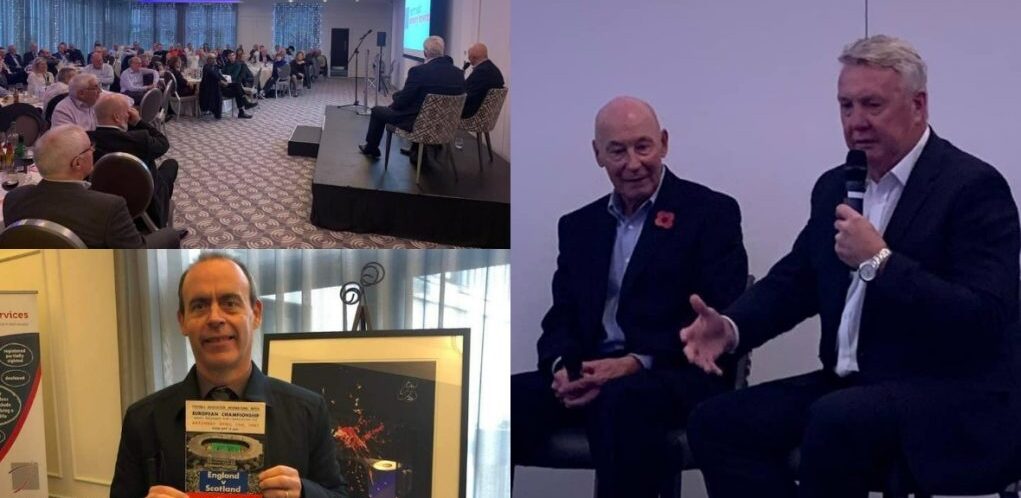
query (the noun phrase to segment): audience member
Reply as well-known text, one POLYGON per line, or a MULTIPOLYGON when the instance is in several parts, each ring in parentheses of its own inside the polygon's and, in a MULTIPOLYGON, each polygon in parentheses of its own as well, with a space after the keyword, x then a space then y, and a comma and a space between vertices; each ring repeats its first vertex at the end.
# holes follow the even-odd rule
MULTIPOLYGON (((234 97, 239 119, 247 119, 253 117, 243 111, 255 107, 257 103, 247 101, 242 86, 237 82, 227 82, 216 63, 216 57, 210 54, 203 69, 203 74, 200 86, 200 108, 213 114, 216 119, 220 119, 222 112, 222 97, 234 97)), ((230 52, 232 58, 234 53, 230 52)))
POLYGON ((47 88, 42 98, 42 103, 43 109, 46 109, 50 101, 56 96, 66 94, 70 91, 68 84, 74 76, 78 74, 78 69, 72 66, 62 68, 58 71, 57 82, 47 88))
POLYGON ((33 64, 33 71, 27 75, 27 90, 29 94, 40 97, 44 94, 46 87, 54 83, 55 79, 53 74, 48 71, 47 61, 42 58, 37 58, 33 64))
POLYGON ((21 56, 17 52, 17 48, 13 43, 7 47, 6 53, 2 58, 10 75, 7 78, 9 84, 25 83, 27 80, 27 74, 26 63, 21 56))
POLYGON ((95 130, 95 119, 94 106, 101 93, 101 89, 97 78, 93 74, 82 73, 74 76, 69 83, 68 97, 59 102, 54 109, 51 125, 56 126, 67 124, 73 124, 87 131, 95 130))
POLYGON ((110 88, 115 78, 113 68, 108 64, 104 62, 102 51, 95 51, 91 57, 91 63, 82 70, 82 72, 95 75, 102 87, 110 88))
POLYGON ((139 233, 130 216, 125 199, 119 196, 90 190, 86 178, 94 171, 93 154, 95 149, 86 133, 74 124, 53 127, 35 142, 35 158, 38 169, 43 178, 39 184, 18 187, 7 194, 3 202, 4 221, 9 224, 25 219, 42 219, 57 223, 71 230, 90 248, 178 248, 181 240, 173 230, 165 229, 144 236, 139 233))
POLYGON ((143 67, 143 60, 136 56, 130 59, 130 68, 126 71, 122 71, 120 78, 120 83, 121 93, 131 97, 136 105, 140 105, 142 98, 146 92, 155 87, 159 76, 155 70, 143 67), (149 74, 152 79, 152 83, 145 83, 145 75, 149 74))

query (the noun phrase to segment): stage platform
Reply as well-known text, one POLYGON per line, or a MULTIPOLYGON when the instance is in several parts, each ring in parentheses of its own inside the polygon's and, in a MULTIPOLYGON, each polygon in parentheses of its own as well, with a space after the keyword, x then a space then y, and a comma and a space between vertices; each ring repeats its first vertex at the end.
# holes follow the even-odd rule
MULTIPOLYGON (((389 167, 384 171, 384 158, 374 160, 361 154, 357 146, 364 141, 369 118, 335 106, 327 106, 312 186, 311 223, 322 228, 368 233, 377 233, 463 246, 507 249, 510 245, 510 167, 507 161, 495 155, 491 164, 483 143, 483 166, 480 172, 476 143, 471 135, 465 134, 463 150, 452 149, 459 177, 456 181, 450 165, 424 160, 419 186, 415 182, 415 167, 408 157, 400 154, 399 148, 408 145, 395 136, 392 142, 389 167)), ((385 146, 385 133, 381 148, 385 146)))

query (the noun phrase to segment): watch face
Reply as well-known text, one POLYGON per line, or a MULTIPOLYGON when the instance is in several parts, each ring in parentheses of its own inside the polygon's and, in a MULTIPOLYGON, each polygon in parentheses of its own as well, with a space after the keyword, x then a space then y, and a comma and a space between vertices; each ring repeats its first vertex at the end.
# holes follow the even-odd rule
POLYGON ((871 282, 876 275, 876 266, 870 261, 862 265, 859 271, 859 275, 862 280, 866 282, 871 282))

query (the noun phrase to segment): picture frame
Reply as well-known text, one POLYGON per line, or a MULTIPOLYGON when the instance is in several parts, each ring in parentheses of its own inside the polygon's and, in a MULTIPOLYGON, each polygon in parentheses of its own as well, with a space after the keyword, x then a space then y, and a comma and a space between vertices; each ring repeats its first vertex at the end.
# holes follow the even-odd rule
POLYGON ((323 395, 330 413, 330 423, 342 472, 354 497, 381 498, 466 498, 466 488, 469 366, 469 329, 419 329, 399 330, 266 334, 263 341, 263 370, 267 375, 308 389, 323 395))

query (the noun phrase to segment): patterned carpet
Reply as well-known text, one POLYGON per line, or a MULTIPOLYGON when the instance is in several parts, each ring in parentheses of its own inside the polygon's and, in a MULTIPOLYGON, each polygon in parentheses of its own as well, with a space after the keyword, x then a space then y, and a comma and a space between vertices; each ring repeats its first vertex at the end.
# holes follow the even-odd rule
MULTIPOLYGON (((313 226, 309 221, 311 200, 311 184, 315 159, 286 156, 287 139, 297 125, 322 126, 325 106, 353 103, 354 81, 346 78, 319 79, 311 90, 305 89, 301 96, 259 100, 259 106, 252 110, 253 119, 239 120, 235 114, 217 121, 208 115, 198 119, 188 116, 173 120, 166 126, 172 147, 167 156, 178 160, 181 168, 173 196, 176 206, 174 227, 190 229, 191 233, 181 243, 186 248, 429 248, 445 246, 430 242, 398 238, 385 235, 330 231, 313 226)), ((380 105, 389 104, 389 99, 380 94, 380 105)), ((370 92, 370 103, 375 100, 374 94, 370 92)))

